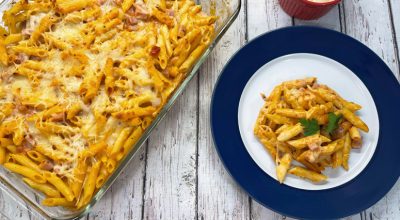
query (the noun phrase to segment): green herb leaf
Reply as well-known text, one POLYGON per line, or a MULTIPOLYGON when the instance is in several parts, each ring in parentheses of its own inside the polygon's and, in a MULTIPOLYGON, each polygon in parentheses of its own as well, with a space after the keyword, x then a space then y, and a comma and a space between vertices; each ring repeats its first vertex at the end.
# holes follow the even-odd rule
POLYGON ((303 118, 298 121, 302 124, 302 125, 304 128, 304 136, 310 136, 317 133, 318 132, 320 128, 316 119, 314 119, 308 120, 303 118))
POLYGON ((338 114, 340 115, 333 114, 335 113, 330 112, 329 114, 328 112, 328 124, 325 130, 326 132, 330 134, 338 127, 338 123, 342 116, 342 115, 338 114))

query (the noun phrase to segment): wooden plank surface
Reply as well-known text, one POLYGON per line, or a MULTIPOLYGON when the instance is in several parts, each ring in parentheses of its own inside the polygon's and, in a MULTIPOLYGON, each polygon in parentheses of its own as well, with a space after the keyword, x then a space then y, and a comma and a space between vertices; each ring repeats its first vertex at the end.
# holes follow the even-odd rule
MULTIPOLYGON (((383 211, 389 214, 387 216, 394 216, 397 218, 400 216, 399 211, 400 213, 400 208, 398 208, 400 203, 400 178, 397 183, 388 194, 385 198, 376 205, 370 209, 374 211, 375 213, 379 213, 379 215, 375 214, 374 216, 380 216, 383 211), (387 208, 388 205, 391 208, 387 208)), ((391 11, 392 29, 393 27, 392 33, 395 39, 395 48, 397 51, 397 57, 399 69, 398 75, 398 79, 400 79, 400 53, 399 49, 400 41, 400 0, 390 0, 389 4, 391 11)))
POLYGON ((39 216, 32 216, 32 213, 30 212, 25 208, 26 204, 22 204, 15 202, 14 198, 13 198, 8 194, 4 192, 0 192, 0 219, 5 219, 9 220, 18 219, 29 219, 27 220, 36 219, 40 219, 39 216))
POLYGON ((381 57, 388 65, 396 76, 399 77, 399 67, 397 57, 397 51, 395 51, 395 40, 393 34, 389 5, 387 0, 374 0, 374 4, 368 1, 346 0, 343 5, 343 11, 345 18, 346 34, 350 35, 365 44, 381 57))
POLYGON ((285 13, 280 6, 277 0, 251 0, 251 4, 247 4, 247 22, 248 26, 247 29, 248 33, 247 33, 249 40, 250 40, 257 36, 261 34, 275 29, 292 25, 292 18, 285 13))
POLYGON ((197 92, 197 77, 195 77, 166 117, 160 124, 151 136, 149 140, 147 159, 144 201, 144 219, 194 219, 196 215, 196 180, 197 126, 198 107, 197 92))
POLYGON ((137 153, 136 155, 117 179, 101 200, 93 207, 93 211, 85 218, 88 220, 115 219, 141 219, 142 215, 143 185, 144 181, 146 158, 145 156, 147 145, 146 143, 137 153))
MULTIPOLYGON (((395 42, 395 46, 397 50, 397 59, 400 60, 400 53, 399 49, 400 41, 400 0, 390 0, 389 3, 391 17, 392 27, 392 34, 393 34, 396 41, 395 42)), ((400 65, 399 63, 399 67, 400 69, 400 65)))
POLYGON ((209 115, 210 104, 212 92, 215 82, 223 66, 230 56, 241 46, 245 43, 245 33, 246 29, 245 22, 245 7, 243 7, 237 19, 225 35, 202 67, 199 76, 199 135, 198 144, 199 148, 198 153, 198 219, 249 219, 249 199, 246 193, 239 189, 222 165, 213 145, 212 137, 210 132, 209 115))

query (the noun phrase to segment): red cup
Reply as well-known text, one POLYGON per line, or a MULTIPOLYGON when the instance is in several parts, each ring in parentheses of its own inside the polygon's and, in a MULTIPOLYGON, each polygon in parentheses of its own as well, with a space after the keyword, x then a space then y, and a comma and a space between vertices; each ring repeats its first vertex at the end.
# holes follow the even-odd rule
POLYGON ((315 2, 308 0, 279 0, 279 2, 284 11, 291 16, 304 20, 310 20, 317 19, 321 17, 327 13, 332 7, 338 4, 341 0, 334 0, 327 2, 321 3, 315 2))

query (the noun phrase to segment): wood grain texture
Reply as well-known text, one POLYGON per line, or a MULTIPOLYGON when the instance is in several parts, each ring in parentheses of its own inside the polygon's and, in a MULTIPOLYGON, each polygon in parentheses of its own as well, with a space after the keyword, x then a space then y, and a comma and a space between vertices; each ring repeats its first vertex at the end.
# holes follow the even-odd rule
POLYGON ((196 161, 198 101, 197 94, 198 89, 197 84, 197 77, 195 77, 166 117, 160 124, 151 136, 148 142, 149 143, 147 157, 146 178, 144 200, 144 219, 194 219, 196 215, 196 161))
POLYGON ((245 33, 246 29, 245 22, 245 5, 242 4, 242 8, 237 19, 219 43, 200 70, 199 97, 199 114, 198 167, 198 219, 249 219, 249 199, 246 193, 241 190, 232 179, 224 168, 213 145, 212 136, 210 132, 209 115, 210 104, 212 92, 215 82, 222 68, 230 56, 241 46, 245 43, 245 33))
POLYGON ((292 18, 285 13, 280 6, 277 0, 248 0, 247 9, 247 25, 248 23, 247 31, 248 39, 250 40, 257 36, 261 34, 275 29, 292 25, 292 18))
MULTIPOLYGON (((20 198, 14 194, 9 194, 8 191, 3 191, 1 188, 0 192, 0 219, 12 219, 33 220, 37 220, 41 219, 41 217, 36 211, 32 210, 30 206, 24 201, 20 198)), ((34 199, 38 199, 37 198, 34 194, 29 191, 25 191, 25 195, 30 198, 34 199)), ((3 188, 7 187, 5 186, 2 181, 0 184, 2 189, 3 188)), ((0 168, 3 169, 5 168, 0 168)), ((4 175, 6 174, 1 174, 4 175)))
POLYGON ((0 210, 1 214, 0 215, 0 219, 7 219, 11 220, 16 219, 31 220, 35 220, 40 219, 40 217, 33 214, 25 208, 27 206, 22 201, 18 201, 22 203, 17 203, 10 195, 2 191, 0 193, 0 210))
MULTIPOLYGON (((396 41, 394 42, 397 44, 395 44, 397 52, 397 59, 400 60, 400 53, 399 49, 400 41, 400 0, 390 0, 389 2, 389 6, 391 10, 391 14, 392 28, 392 34, 393 34, 396 41)), ((400 65, 399 63, 399 67, 400 69, 400 65)))
POLYGON ((343 6, 343 11, 345 18, 346 33, 362 42, 372 49, 376 53, 386 62, 398 79, 399 77, 399 67, 397 57, 397 51, 395 51, 395 45, 393 33, 389 6, 387 0, 374 0, 374 4, 370 4, 370 1, 349 0, 345 0, 343 6))
POLYGON ((85 218, 89 220, 114 219, 142 219, 142 210, 143 188, 145 169, 145 156, 147 144, 144 145, 137 153, 111 187, 100 201, 94 206, 93 211, 85 218))
POLYGON ((381 199, 380 201, 370 208, 365 211, 367 219, 371 219, 371 220, 375 219, 380 220, 392 220, 399 219, 400 213, 400 180, 399 180, 392 189, 388 192, 386 196, 381 199))

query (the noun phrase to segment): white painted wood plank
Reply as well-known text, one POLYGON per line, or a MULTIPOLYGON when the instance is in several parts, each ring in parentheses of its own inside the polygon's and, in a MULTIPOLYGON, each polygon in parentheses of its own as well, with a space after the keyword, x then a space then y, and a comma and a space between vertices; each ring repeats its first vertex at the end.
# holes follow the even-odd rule
MULTIPOLYGON (((6 217, 12 219, 33 220, 40 219, 40 215, 36 211, 32 210, 30 206, 22 199, 12 192, 9 193, 10 190, 2 191, 7 188, 7 185, 2 182, 0 184, 1 189, 0 192, 0 213, 1 211, 0 217, 6 217)), ((8 181, 14 182, 13 186, 19 189, 24 189, 24 195, 33 200, 36 198, 29 188, 24 188, 23 182, 17 182, 20 181, 19 177, 15 176, 15 179, 9 178, 5 179, 12 179, 8 181)), ((6 176, 9 174, 1 168, 1 176, 6 176)))
POLYGON ((17 202, 8 194, 2 191, 0 193, 0 210, 1 214, 0 215, 0 219, 7 219, 14 220, 12 219, 29 220, 38 220, 41 218, 40 217, 34 214, 27 209, 25 204, 21 201, 20 200, 21 203, 17 202))
POLYGON ((394 40, 392 31, 388 4, 388 0, 374 0, 373 4, 369 1, 348 0, 343 3, 344 9, 345 21, 347 34, 357 39, 367 45, 381 57, 388 65, 396 76, 399 77, 399 68, 394 47, 394 40))
MULTIPOLYGON (((251 219, 255 219, 254 220, 258 219, 262 220, 266 219, 271 220, 295 220, 294 218, 290 218, 285 216, 283 216, 268 209, 264 208, 262 209, 261 209, 256 212, 252 212, 251 217, 251 219)), ((357 214, 352 216, 351 216, 341 219, 344 220, 365 220, 361 218, 361 214, 357 214)), ((255 203, 254 199, 253 201, 253 205, 255 203)), ((258 206, 261 206, 259 203, 258 206)))
MULTIPOLYGON (((393 34, 391 19, 388 1, 384 0, 375 0, 373 5, 371 2, 351 0, 344 1, 342 10, 345 17, 344 22, 345 20, 346 33, 364 43, 377 53, 388 65, 396 76, 399 79, 399 69, 397 56, 395 48, 395 41, 393 34)), ((400 205, 399 197, 400 193, 400 181, 398 181, 393 189, 379 202, 365 212, 363 213, 364 219, 397 219, 400 215, 399 205, 400 205)))
POLYGON ((278 0, 252 0, 248 2, 247 6, 248 36, 250 40, 259 35, 268 31, 278 28, 292 25, 292 18, 283 11, 278 2, 278 0))
POLYGON ((223 166, 214 147, 209 123, 210 119, 209 111, 212 92, 215 82, 221 70, 226 62, 236 50, 245 43, 245 33, 246 29, 245 22, 244 4, 242 4, 242 9, 237 19, 221 40, 201 69, 199 86, 200 90, 199 101, 199 134, 198 167, 198 219, 249 219, 249 198, 246 193, 241 190, 229 175, 223 166))
POLYGON ((146 181, 145 185, 144 206, 144 219, 194 219, 196 215, 196 167, 198 106, 198 95, 197 77, 195 77, 163 121, 150 137, 147 156, 146 181))
POLYGON ((279 214, 262 206, 262 205, 258 203, 254 200, 252 200, 252 204, 251 219, 254 220, 262 220, 266 219, 271 220, 295 220, 292 218, 290 218, 279 214))
POLYGON ((361 217, 361 215, 364 213, 358 213, 360 214, 356 214, 342 219, 345 220, 363 220, 361 217))
POLYGON ((92 212, 86 218, 91 220, 112 219, 118 220, 121 219, 142 219, 143 197, 143 189, 145 165, 145 159, 146 145, 138 151, 136 156, 130 162, 101 200, 95 205, 92 212))
POLYGON ((306 25, 317 26, 331 29, 339 31, 341 31, 340 16, 339 10, 339 6, 337 5, 325 15, 322 17, 316 20, 303 20, 295 19, 295 25, 306 25))
POLYGON ((385 197, 380 200, 380 201, 370 208, 366 210, 366 214, 368 218, 374 219, 385 220, 399 219, 400 217, 400 180, 398 180, 395 186, 389 191, 385 197))
POLYGON ((400 54, 399 48, 400 42, 400 0, 390 0, 391 12, 392 16, 392 20, 394 28, 394 32, 397 45, 397 56, 399 60, 400 54))

